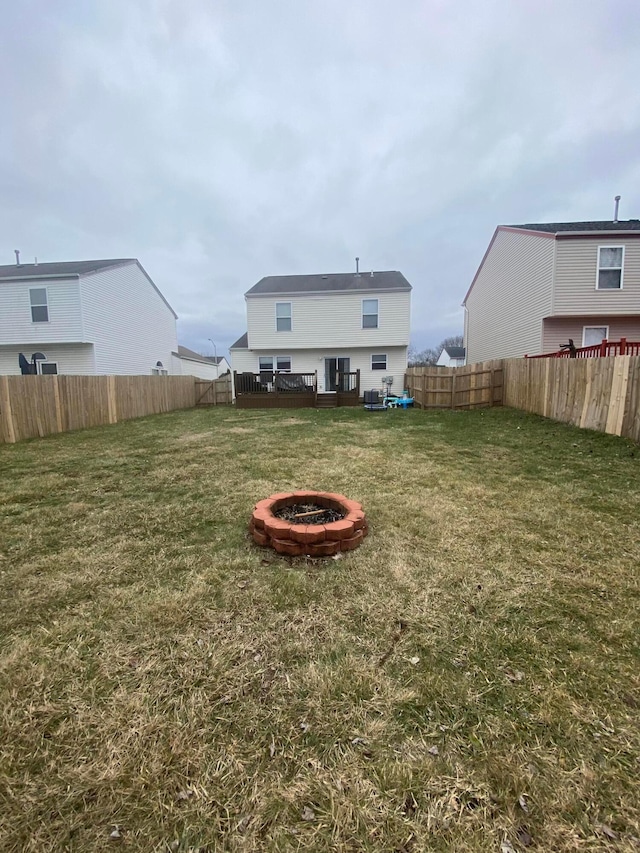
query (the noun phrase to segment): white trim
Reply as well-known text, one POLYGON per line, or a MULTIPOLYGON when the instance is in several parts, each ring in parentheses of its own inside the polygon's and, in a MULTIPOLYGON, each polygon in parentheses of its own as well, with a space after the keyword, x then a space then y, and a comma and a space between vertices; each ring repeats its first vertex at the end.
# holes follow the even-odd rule
MULTIPOLYGON (((605 335, 603 339, 609 339, 609 326, 600 324, 598 325, 591 325, 583 326, 582 337, 582 346, 584 347, 588 345, 585 342, 585 331, 588 329, 605 329, 605 335)), ((596 344, 592 344, 588 346, 593 346, 596 344)))
POLYGON ((293 314, 291 301, 277 301, 274 303, 275 321, 275 329, 276 333, 289 332, 293 332, 293 325, 292 314, 293 314), (278 317, 278 305, 289 305, 289 317, 278 317), (290 329, 278 329, 278 319, 289 319, 290 325, 290 329))
POLYGON ((379 352, 377 353, 371 353, 370 358, 370 370, 382 370, 386 371, 388 366, 388 353, 379 352), (384 356, 385 362, 384 367, 374 367, 374 356, 384 356))
POLYGON ((624 268, 625 250, 624 244, 622 245, 598 245, 595 289, 601 291, 607 291, 609 292, 623 289, 624 268), (602 249, 622 249, 622 258, 620 267, 601 267, 600 262, 600 254, 602 249), (620 288, 599 288, 599 277, 601 270, 620 270, 620 288))
POLYGON ((269 371, 274 373, 278 372, 283 373, 293 372, 293 357, 290 355, 281 354, 279 355, 263 354, 258 356, 258 372, 265 372, 269 371), (287 369, 277 367, 278 359, 288 359, 291 366, 287 369), (271 359, 271 367, 267 367, 261 368, 260 363, 261 359, 271 359))
POLYGON ((376 297, 367 297, 361 299, 361 321, 363 330, 378 329, 380 325, 380 310, 379 299, 376 297), (375 315, 369 312, 366 315, 364 309, 364 304, 365 300, 370 302, 375 301, 377 306, 375 314, 376 320, 376 326, 364 326, 364 316, 373 316, 375 315))
POLYGON ((37 362, 38 372, 39 375, 59 375, 58 362, 56 361, 51 361, 47 360, 43 361, 40 360, 37 362), (55 365, 55 373, 42 373, 42 365, 55 365))
POLYGON ((37 285, 33 287, 29 287, 29 298, 30 296, 29 304, 32 324, 50 323, 50 309, 48 289, 46 285, 42 286, 37 285), (46 305, 33 305, 31 301, 31 292, 34 290, 44 290, 46 298, 46 305), (32 310, 35 307, 46 307, 47 311, 47 320, 42 320, 38 321, 34 320, 32 310))

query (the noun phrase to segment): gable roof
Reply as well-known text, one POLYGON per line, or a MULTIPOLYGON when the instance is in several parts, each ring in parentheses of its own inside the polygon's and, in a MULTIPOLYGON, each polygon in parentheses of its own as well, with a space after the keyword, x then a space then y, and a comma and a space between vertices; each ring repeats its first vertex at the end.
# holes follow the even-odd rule
POLYGON ((445 346, 443 349, 445 350, 450 358, 454 358, 459 359, 465 357, 465 347, 461 346, 445 346))
POLYGON ((137 263, 137 259, 105 259, 101 260, 76 261, 68 262, 50 262, 34 264, 13 264, 0 266, 0 278, 26 278, 46 276, 80 275, 103 270, 110 267, 132 263, 137 263))
POLYGON ((218 365, 224 360, 224 356, 204 356, 179 344, 177 356, 200 362, 218 365))
POLYGON ((248 291, 245 296, 263 295, 300 294, 316 292, 383 291, 393 290, 402 291, 411 291, 411 286, 404 276, 399 271, 373 271, 375 272, 299 275, 277 276, 268 276, 263 278, 248 291))
POLYGON ((632 219, 625 221, 595 221, 579 222, 557 223, 546 223, 511 225, 506 227, 524 230, 539 231, 545 233, 603 231, 625 231, 636 230, 640 231, 640 219, 632 219))
POLYGON ((177 315, 167 300, 137 259, 133 258, 125 259, 105 259, 81 261, 59 262, 49 262, 33 264, 22 264, 0 265, 0 280, 25 280, 52 277, 79 276, 102 271, 109 268, 131 264, 136 264, 177 320, 177 315))
POLYGON ((248 334, 246 331, 237 341, 230 346, 230 349, 248 349, 248 334))

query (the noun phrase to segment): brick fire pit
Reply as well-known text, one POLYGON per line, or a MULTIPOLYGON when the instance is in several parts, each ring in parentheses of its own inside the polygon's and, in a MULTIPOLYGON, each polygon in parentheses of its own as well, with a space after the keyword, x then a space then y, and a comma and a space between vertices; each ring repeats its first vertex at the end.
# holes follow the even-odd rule
POLYGON ((290 493, 279 493, 258 502, 255 507, 249 523, 249 531, 257 545, 274 548, 278 553, 291 556, 306 555, 314 557, 332 556, 341 551, 353 550, 360 545, 367 533, 367 523, 361 504, 336 493, 308 491, 298 491, 290 493), (322 524, 296 523, 279 518, 274 514, 283 508, 295 506, 301 504, 312 504, 341 513, 344 518, 322 524))

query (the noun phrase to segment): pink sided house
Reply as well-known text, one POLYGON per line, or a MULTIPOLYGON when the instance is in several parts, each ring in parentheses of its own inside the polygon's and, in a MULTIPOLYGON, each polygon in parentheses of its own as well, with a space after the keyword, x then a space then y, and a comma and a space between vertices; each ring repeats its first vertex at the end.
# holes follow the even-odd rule
POLYGON ((571 338, 578 347, 599 343, 602 339, 640 341, 640 219, 606 221, 498 226, 463 302, 465 309, 464 341, 468 364, 488 359, 529 356, 556 351, 571 338))

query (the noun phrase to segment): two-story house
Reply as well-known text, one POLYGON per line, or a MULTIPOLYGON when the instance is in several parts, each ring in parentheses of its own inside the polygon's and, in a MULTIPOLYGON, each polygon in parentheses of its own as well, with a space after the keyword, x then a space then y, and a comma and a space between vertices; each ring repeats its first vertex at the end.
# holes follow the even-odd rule
POLYGON ((132 258, 51 263, 17 264, 0 266, 0 375, 21 373, 19 358, 21 352, 28 362, 34 352, 40 352, 46 358, 37 362, 39 373, 89 374, 161 374, 174 372, 172 354, 178 352, 176 314, 138 261, 132 258))
POLYGON ((331 393, 337 390, 337 378, 340 373, 360 370, 360 391, 382 388, 384 378, 392 377, 393 390, 403 388, 410 333, 410 308, 411 286, 402 274, 396 271, 357 273, 272 276, 263 278, 246 293, 247 331, 230 349, 233 370, 239 373, 277 370, 299 373, 318 373, 318 392, 331 393))
POLYGON ((517 357, 556 351, 571 338, 577 347, 595 344, 606 338, 610 340, 640 340, 640 219, 610 221, 530 224, 498 227, 463 302, 465 309, 464 341, 468 363, 494 358, 517 357))

